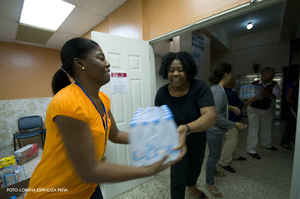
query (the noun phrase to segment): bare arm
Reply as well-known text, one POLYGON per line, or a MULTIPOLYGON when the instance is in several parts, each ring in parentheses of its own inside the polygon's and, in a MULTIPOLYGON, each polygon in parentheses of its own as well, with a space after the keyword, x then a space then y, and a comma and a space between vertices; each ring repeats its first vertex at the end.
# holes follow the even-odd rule
POLYGON ((149 167, 135 167, 112 164, 104 162, 97 159, 96 156, 93 139, 90 130, 89 126, 84 122, 65 116, 56 116, 54 120, 58 127, 63 140, 66 151, 78 175, 85 181, 89 183, 121 182, 133 179, 140 178, 152 175, 166 168, 162 165, 164 160, 158 162, 149 167))
POLYGON ((198 119, 188 124, 191 130, 191 132, 201 132, 206 131, 206 130, 214 125, 216 121, 216 109, 214 106, 210 106, 208 107, 204 107, 200 109, 201 115, 198 119))
POLYGON ((111 127, 109 139, 111 142, 121 144, 129 144, 128 133, 126 132, 120 131, 117 126, 113 116, 111 112, 109 112, 109 113, 111 120, 111 127))

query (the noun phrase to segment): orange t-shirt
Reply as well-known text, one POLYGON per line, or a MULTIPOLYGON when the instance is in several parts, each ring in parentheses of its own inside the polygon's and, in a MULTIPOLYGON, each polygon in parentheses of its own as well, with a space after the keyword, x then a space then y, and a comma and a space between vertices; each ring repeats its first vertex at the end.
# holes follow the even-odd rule
POLYGON ((110 108, 110 99, 103 93, 99 91, 99 96, 105 107, 108 119, 108 128, 106 134, 100 115, 90 100, 81 89, 80 87, 75 84, 71 84, 60 91, 55 95, 48 106, 45 123, 47 132, 46 135, 46 140, 42 157, 31 178, 29 186, 29 190, 26 195, 25 199, 78 199, 89 199, 95 190, 97 185, 98 184, 89 184, 85 182, 79 177, 74 168, 71 161, 67 155, 62 138, 57 126, 53 120, 58 115, 63 115, 86 122, 90 127, 95 146, 96 154, 99 161, 103 158, 105 150, 107 139, 109 135, 111 125, 111 121, 108 115, 110 108))

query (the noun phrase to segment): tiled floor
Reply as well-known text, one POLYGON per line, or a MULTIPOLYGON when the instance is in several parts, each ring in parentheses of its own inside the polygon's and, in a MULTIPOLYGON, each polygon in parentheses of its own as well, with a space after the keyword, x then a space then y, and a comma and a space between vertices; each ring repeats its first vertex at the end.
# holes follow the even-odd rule
MULTIPOLYGON (((292 159, 293 155, 292 153, 282 149, 276 152, 272 152, 261 149, 258 150, 263 159, 259 160, 251 159, 249 156, 245 155, 245 151, 247 132, 242 132, 240 138, 240 142, 239 146, 240 150, 248 159, 246 162, 234 162, 233 167, 237 170, 237 174, 227 174, 227 176, 222 178, 218 178, 217 183, 218 187, 224 194, 224 199, 289 199, 290 184, 292 169, 292 159)), ((166 199, 170 198, 169 189, 170 180, 169 179, 169 170, 166 170, 158 175, 148 182, 137 187, 115 198, 116 199, 166 199)), ((273 131, 275 145, 278 145, 281 134, 281 130, 280 126, 274 126, 273 131)), ((204 190, 204 183, 205 169, 202 169, 203 171, 198 181, 198 186, 204 190)))
MULTIPOLYGON (((292 153, 282 149, 276 152, 267 151, 263 149, 258 149, 263 159, 259 160, 251 159, 249 156, 245 155, 248 159, 247 161, 243 162, 234 161, 233 166, 238 172, 235 174, 227 174, 227 176, 222 178, 218 178, 217 183, 218 187, 224 194, 224 199, 289 199, 290 184, 292 169, 292 159, 293 155, 292 153)), ((115 199, 166 199, 170 198, 169 193, 169 186, 170 182, 169 177, 169 171, 168 170, 159 174, 152 180, 128 192, 123 194, 115 199)), ((246 138, 247 132, 244 132, 241 136, 241 141, 239 145, 240 150, 245 154, 246 138)), ((279 126, 274 126, 274 142, 278 144, 281 135, 279 126)), ((198 186, 204 190, 204 182, 205 170, 204 168, 198 181, 198 186)))

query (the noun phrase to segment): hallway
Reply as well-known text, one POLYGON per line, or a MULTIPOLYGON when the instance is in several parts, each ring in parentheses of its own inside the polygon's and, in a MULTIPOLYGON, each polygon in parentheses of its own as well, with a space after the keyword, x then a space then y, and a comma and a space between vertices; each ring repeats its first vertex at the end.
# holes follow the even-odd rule
MULTIPOLYGON (((292 169, 292 159, 293 155, 292 152, 287 151, 279 147, 279 151, 275 152, 267 151, 260 148, 257 152, 262 156, 262 160, 255 160, 245 154, 246 139, 247 132, 242 132, 240 137, 241 141, 239 145, 240 150, 247 159, 247 161, 242 162, 234 161, 233 166, 238 172, 235 174, 230 174, 226 171, 226 177, 218 178, 217 183, 219 188, 224 194, 224 199, 288 199, 289 197, 292 169)), ((117 199, 166 199, 170 198, 169 193, 169 170, 167 170, 153 178, 154 179, 116 198, 117 199)), ((273 126, 273 134, 275 146, 279 146, 281 134, 281 130, 280 126, 273 126)), ((205 172, 202 172, 197 184, 204 191, 204 180, 205 172)))

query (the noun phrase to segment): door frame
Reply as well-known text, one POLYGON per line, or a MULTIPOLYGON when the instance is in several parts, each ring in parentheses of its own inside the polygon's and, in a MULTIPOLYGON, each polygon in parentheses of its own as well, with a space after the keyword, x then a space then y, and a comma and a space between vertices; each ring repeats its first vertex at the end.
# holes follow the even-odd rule
MULTIPOLYGON (((300 137, 299 133, 300 129, 300 119, 299 115, 300 111, 300 92, 297 94, 299 95, 298 100, 298 109, 297 120, 296 137, 294 153, 293 162, 293 169, 291 185, 290 198, 291 199, 295 199, 300 197, 300 189, 299 191, 300 183, 300 161, 300 137)), ((300 84, 300 81, 299 82, 300 84)))
MULTIPOLYGON (((259 2, 255 0, 251 0, 250 2, 244 4, 222 12, 216 15, 202 19, 192 24, 185 26, 181 28, 159 36, 149 40, 149 44, 154 44, 161 41, 169 39, 187 32, 193 31, 199 29, 228 20, 241 15, 271 6, 279 3, 283 3, 288 0, 264 0, 259 2)), ((300 190, 296 189, 300 187, 300 169, 297 170, 296 168, 300 168, 300 135, 297 135, 296 140, 295 151, 293 159, 294 159, 292 173, 291 184, 290 195, 290 199, 300 198, 300 190)), ((298 114, 297 121, 297 127, 296 134, 300 131, 300 117, 298 114)), ((299 91, 298 112, 300 114, 300 93, 299 91)), ((300 80, 299 83, 300 85, 300 80)))

